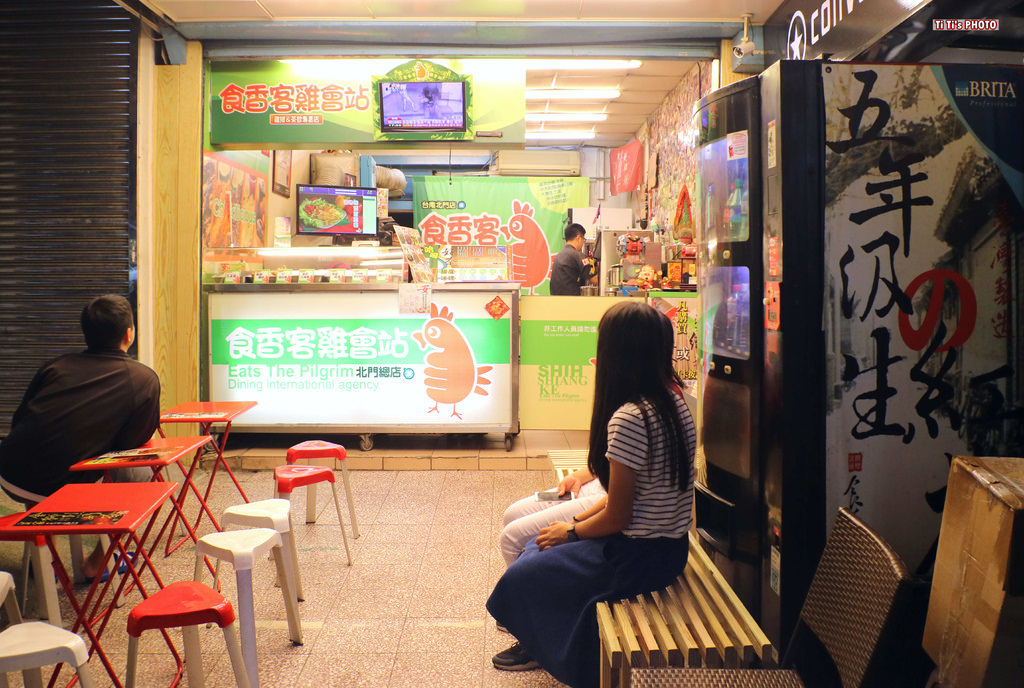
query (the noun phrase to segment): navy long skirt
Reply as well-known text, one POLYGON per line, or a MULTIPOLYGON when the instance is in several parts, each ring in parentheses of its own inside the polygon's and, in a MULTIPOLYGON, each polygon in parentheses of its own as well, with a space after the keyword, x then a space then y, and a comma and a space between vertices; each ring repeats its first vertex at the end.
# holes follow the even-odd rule
POLYGON ((541 552, 532 542, 498 581, 486 605, 493 618, 508 629, 540 665, 557 679, 573 688, 591 688, 599 685, 599 643, 596 615, 596 602, 620 599, 668 587, 685 568, 688 552, 687 538, 634 539, 618 535, 563 544, 541 552))

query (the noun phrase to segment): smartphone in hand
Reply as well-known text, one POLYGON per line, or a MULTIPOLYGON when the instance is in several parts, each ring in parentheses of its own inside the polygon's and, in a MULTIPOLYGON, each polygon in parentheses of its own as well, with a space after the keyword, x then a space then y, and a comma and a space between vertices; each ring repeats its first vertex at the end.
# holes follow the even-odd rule
POLYGON ((537 501, 567 501, 573 498, 572 492, 568 491, 562 495, 558 495, 558 488, 548 490, 535 492, 537 501))

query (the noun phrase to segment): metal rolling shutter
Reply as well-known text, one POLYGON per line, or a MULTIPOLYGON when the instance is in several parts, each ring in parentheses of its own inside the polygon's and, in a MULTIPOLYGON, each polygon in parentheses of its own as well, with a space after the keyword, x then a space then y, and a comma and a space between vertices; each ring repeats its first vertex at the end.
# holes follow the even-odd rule
POLYGON ((79 324, 80 308, 94 295, 119 292, 134 301, 136 99, 138 20, 113 2, 97 0, 28 0, 0 3, 0 437, 8 432, 12 415, 35 370, 44 361, 58 354, 83 348, 79 324))

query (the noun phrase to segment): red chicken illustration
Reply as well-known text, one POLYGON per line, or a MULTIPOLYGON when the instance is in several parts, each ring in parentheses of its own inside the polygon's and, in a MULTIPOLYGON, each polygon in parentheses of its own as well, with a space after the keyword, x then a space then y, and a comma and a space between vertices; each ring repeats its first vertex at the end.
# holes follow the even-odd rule
POLYGON ((510 243, 512 256, 511 266, 512 270, 511 280, 520 283, 523 288, 528 288, 530 294, 549 276, 552 258, 548 241, 541 227, 533 218, 533 209, 529 204, 513 200, 513 214, 506 225, 500 228, 507 241, 516 238, 515 243, 510 243))
POLYGON ((425 382, 428 396, 437 403, 428 412, 438 412, 439 403, 452 404, 452 416, 463 418, 455 409, 455 405, 462 402, 473 393, 487 395, 488 391, 481 386, 491 384, 484 374, 492 370, 493 366, 476 367, 472 351, 464 335, 453 322, 454 313, 445 306, 438 311, 436 304, 431 303, 430 316, 421 331, 412 335, 422 350, 429 346, 438 349, 426 355, 425 382))

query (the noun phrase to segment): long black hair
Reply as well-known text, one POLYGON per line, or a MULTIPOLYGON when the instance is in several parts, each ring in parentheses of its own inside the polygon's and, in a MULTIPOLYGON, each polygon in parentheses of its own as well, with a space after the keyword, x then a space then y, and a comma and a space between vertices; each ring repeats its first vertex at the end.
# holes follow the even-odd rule
POLYGON ((615 411, 626 403, 633 402, 640 408, 650 438, 653 416, 659 418, 665 435, 670 478, 683 491, 689 487, 691 457, 677 409, 677 395, 681 390, 681 381, 672 366, 673 334, 669 319, 640 300, 629 299, 613 306, 601 318, 598 328, 595 392, 590 432, 588 464, 590 472, 608 489, 609 463, 607 456, 608 423, 615 411))

